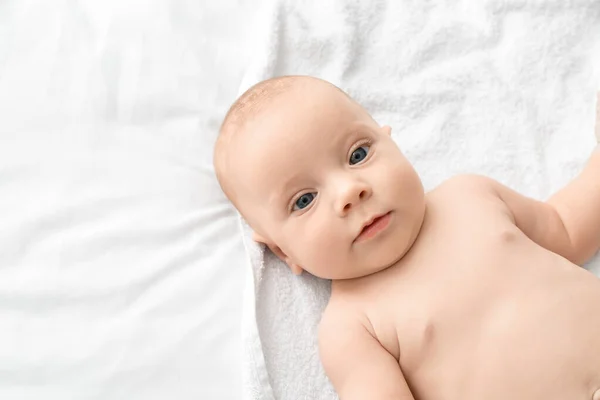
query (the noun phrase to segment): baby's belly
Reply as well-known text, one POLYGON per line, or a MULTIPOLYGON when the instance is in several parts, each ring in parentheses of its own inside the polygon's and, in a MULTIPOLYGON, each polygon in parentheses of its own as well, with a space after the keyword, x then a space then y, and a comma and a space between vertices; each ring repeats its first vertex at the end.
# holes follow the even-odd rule
MULTIPOLYGON (((464 278, 479 282, 482 287, 469 293, 467 288, 449 281, 445 290, 441 287, 433 301, 424 307, 426 317, 413 319, 413 336, 398 336, 401 350, 400 364, 417 400, 493 399, 532 400, 591 400, 596 390, 600 389, 600 280, 588 273, 554 255, 543 255, 541 260, 532 255, 535 266, 517 265, 490 266, 492 272, 464 278), (494 279, 493 283, 486 284, 485 279, 494 279), (547 264, 540 267, 540 260, 547 264)), ((405 325, 401 331, 405 332, 411 328, 405 325)))

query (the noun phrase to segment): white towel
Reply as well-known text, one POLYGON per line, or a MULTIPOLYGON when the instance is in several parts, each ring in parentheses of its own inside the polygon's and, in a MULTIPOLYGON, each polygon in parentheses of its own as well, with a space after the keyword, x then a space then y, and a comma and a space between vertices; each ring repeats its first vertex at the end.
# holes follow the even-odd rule
MULTIPOLYGON (((260 80, 277 75, 306 74, 322 77, 346 90, 369 110, 378 123, 392 125, 394 138, 418 170, 427 190, 457 173, 474 172, 488 175, 527 195, 543 199, 566 183, 579 171, 595 144, 593 130, 595 93, 599 88, 600 4, 598 0, 429 1, 361 0, 311 1, 281 0, 272 2, 265 10, 255 38, 254 61, 249 67, 241 91, 260 80)), ((335 394, 323 372, 317 353, 316 328, 329 296, 329 283, 307 275, 296 277, 269 252, 252 242, 249 229, 242 221, 250 265, 245 306, 244 341, 246 400, 336 399, 335 394)))

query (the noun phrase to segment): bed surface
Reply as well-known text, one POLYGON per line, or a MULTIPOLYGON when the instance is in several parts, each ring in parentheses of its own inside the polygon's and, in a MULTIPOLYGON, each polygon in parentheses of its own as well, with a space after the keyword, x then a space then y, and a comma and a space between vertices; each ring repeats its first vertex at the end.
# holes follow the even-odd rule
POLYGON ((55 2, 11 0, 0 2, 0 399, 235 399, 241 397, 240 324, 245 261, 236 218, 217 185, 212 169, 212 147, 220 120, 237 92, 248 54, 246 42, 257 2, 238 0, 209 2, 156 0, 150 1, 69 1, 55 2))

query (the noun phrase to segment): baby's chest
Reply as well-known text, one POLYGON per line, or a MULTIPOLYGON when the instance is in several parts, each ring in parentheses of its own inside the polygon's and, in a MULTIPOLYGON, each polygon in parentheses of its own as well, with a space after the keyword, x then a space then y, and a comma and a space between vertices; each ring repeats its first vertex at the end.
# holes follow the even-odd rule
MULTIPOLYGON (((563 398, 590 398, 589 391, 600 387, 600 316, 600 286, 584 278, 574 266, 563 264, 561 260, 534 249, 524 249, 518 257, 500 256, 487 260, 481 256, 441 260, 436 268, 429 266, 430 270, 421 276, 415 270, 406 275, 391 276, 387 286, 382 285, 377 301, 372 302, 368 313, 378 340, 397 359, 412 387, 427 391, 435 381, 437 388, 466 395, 450 398, 479 398, 466 393, 471 391, 487 398, 487 390, 495 385, 497 393, 511 394, 504 391, 508 382, 537 399, 536 387, 527 382, 555 382, 554 392, 565 390, 563 398), (472 382, 461 388, 456 386, 458 382, 472 382), (501 379, 505 384, 496 385, 501 379), (446 268, 440 266, 444 261, 446 268)), ((439 392, 431 398, 445 399, 439 392)))
POLYGON ((560 292, 569 298, 571 290, 562 287, 563 273, 559 270, 577 268, 571 265, 558 265, 565 261, 538 247, 514 232, 501 231, 479 240, 480 245, 472 248, 465 244, 466 239, 439 243, 424 257, 415 257, 410 263, 397 265, 371 292, 378 294, 366 303, 366 311, 379 340, 388 351, 408 363, 426 358, 432 354, 446 351, 446 347, 453 349, 467 348, 477 341, 482 342, 494 335, 502 336, 504 329, 511 330, 513 325, 526 326, 528 318, 539 318, 548 308, 543 299, 547 297, 556 297, 555 293, 560 292))
POLYGON ((566 313, 558 316, 558 321, 552 321, 549 314, 528 306, 519 314, 519 303, 509 301, 506 307, 491 308, 488 313, 467 313, 451 319, 442 314, 428 313, 416 303, 412 313, 405 312, 403 317, 390 315, 387 321, 373 319, 377 337, 383 346, 396 358, 416 398, 423 400, 434 399, 538 399, 591 399, 594 392, 600 388, 600 342, 597 335, 589 335, 590 329, 600 333, 599 326, 582 326, 576 321, 565 318, 566 313), (587 333, 578 329, 587 329, 587 333))

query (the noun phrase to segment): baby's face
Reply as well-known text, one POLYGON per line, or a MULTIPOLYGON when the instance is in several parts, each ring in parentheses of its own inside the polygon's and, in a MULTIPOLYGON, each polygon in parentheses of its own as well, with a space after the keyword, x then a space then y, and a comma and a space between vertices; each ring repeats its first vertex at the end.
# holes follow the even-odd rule
POLYGON ((389 127, 380 127, 363 108, 332 88, 297 88, 286 94, 247 127, 253 132, 240 134, 229 150, 235 159, 235 203, 253 228, 258 239, 266 244, 298 273, 305 270, 319 277, 330 279, 348 279, 367 275, 382 270, 399 260, 415 240, 423 220, 425 206, 422 184, 416 173, 391 138, 389 127))

